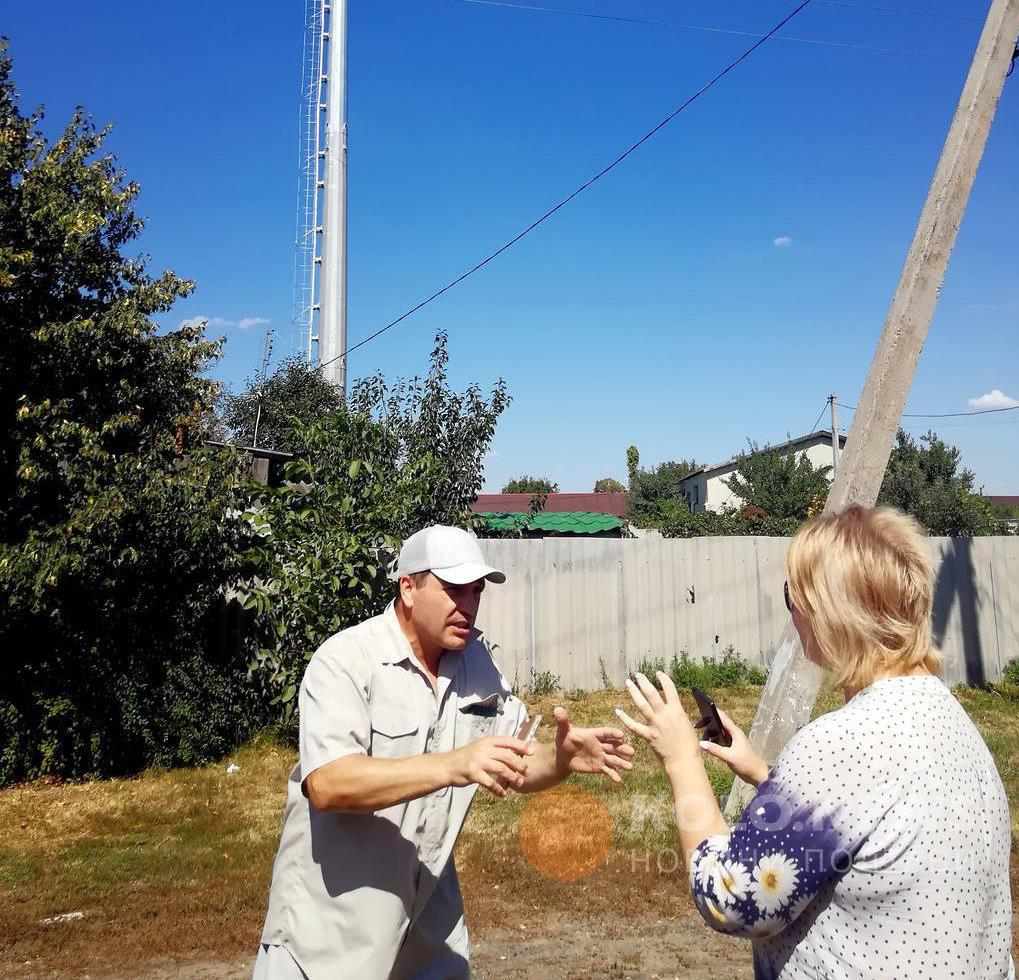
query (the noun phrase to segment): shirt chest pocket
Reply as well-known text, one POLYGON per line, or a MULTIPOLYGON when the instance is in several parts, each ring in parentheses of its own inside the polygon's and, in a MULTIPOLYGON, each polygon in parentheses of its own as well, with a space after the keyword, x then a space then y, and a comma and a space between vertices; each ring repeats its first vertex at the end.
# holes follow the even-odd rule
POLYGON ((495 734, 503 712, 504 697, 497 692, 487 695, 473 695, 460 699, 458 714, 458 744, 462 745, 475 740, 495 734))
POLYGON ((373 705, 371 717, 371 756, 377 758, 403 758, 421 753, 418 743, 419 724, 406 710, 394 705, 381 704, 373 705))

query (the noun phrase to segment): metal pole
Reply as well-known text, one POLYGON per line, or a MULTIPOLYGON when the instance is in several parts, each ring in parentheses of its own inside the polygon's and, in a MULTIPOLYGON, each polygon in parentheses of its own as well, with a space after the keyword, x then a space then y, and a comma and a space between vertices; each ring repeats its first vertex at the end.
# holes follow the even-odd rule
POLYGON ((831 409, 832 455, 833 453, 833 477, 837 476, 839 468, 840 458, 840 439, 837 414, 837 395, 833 394, 829 398, 831 409))
POLYGON ((323 133, 324 129, 323 113, 328 107, 328 80, 327 61, 328 15, 330 8, 328 0, 315 0, 317 12, 315 18, 317 37, 315 44, 317 62, 310 110, 313 114, 311 158, 306 165, 310 167, 311 193, 310 219, 305 231, 310 237, 311 261, 309 271, 307 320, 307 354, 309 367, 315 363, 321 318, 321 295, 322 281, 321 272, 324 229, 320 223, 324 205, 320 198, 325 186, 324 172, 325 156, 323 133))
POLYGON ((257 448, 258 431, 259 427, 262 408, 261 401, 261 395, 258 403, 252 443, 252 448, 257 448))
MULTIPOLYGON (((917 227, 851 427, 841 465, 828 497, 825 512, 837 512, 854 503, 872 506, 877 498, 913 376, 933 316, 950 255, 964 214, 1019 34, 1019 0, 993 0, 990 10, 917 227)), ((809 721, 820 684, 820 671, 803 656, 795 629, 790 622, 783 634, 750 734, 753 745, 770 764, 797 730, 809 721)), ((732 818, 752 799, 753 789, 737 779, 726 803, 726 815, 732 818)))
POLYGON ((346 106, 347 0, 331 0, 327 9, 330 13, 328 36, 329 54, 324 191, 324 207, 319 320, 319 363, 323 365, 323 376, 346 394, 347 367, 346 362, 347 336, 347 143, 346 106))

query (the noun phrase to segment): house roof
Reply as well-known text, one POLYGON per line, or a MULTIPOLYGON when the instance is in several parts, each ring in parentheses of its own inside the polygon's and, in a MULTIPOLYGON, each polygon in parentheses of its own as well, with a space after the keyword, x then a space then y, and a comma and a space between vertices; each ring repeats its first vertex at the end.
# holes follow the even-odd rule
MULTIPOLYGON (((577 512, 600 514, 609 514, 622 518, 626 516, 628 503, 628 493, 551 493, 547 497, 543 511, 544 514, 554 513, 577 512)), ((517 494, 480 494, 472 506, 472 510, 477 513, 529 513, 532 495, 525 493, 517 494)))
MULTIPOLYGON (((778 452, 783 454, 796 451, 801 447, 818 442, 827 442, 830 446, 832 439, 831 430, 822 429, 778 444, 761 447, 761 452, 778 452)), ((735 456, 724 462, 715 465, 703 467, 691 473, 679 482, 683 482, 699 475, 710 474, 734 467, 740 456, 735 456)), ((840 434, 840 447, 844 447, 846 443, 846 438, 845 434, 840 434)))
POLYGON ((983 498, 993 505, 1007 507, 1019 507, 1019 496, 1013 495, 988 495, 983 498))
POLYGON ((566 534, 589 535, 618 530, 623 527, 623 520, 613 515, 588 512, 550 512, 544 511, 530 517, 526 514, 518 513, 493 513, 489 512, 481 514, 487 525, 494 530, 521 530, 521 518, 528 518, 524 529, 552 534, 566 534))

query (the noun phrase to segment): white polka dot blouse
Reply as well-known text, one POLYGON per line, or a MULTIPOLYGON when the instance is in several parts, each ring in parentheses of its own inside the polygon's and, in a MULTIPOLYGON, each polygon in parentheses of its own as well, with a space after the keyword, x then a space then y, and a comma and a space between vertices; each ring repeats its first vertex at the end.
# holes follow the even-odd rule
POLYGON ((924 676, 882 679, 856 695, 845 706, 810 723, 793 738, 731 833, 706 839, 695 852, 690 868, 692 893, 698 909, 713 929, 753 938, 755 977, 786 980, 928 980, 1012 978, 1012 912, 1009 882, 1010 818, 1005 792, 990 753, 969 717, 938 678, 924 676))

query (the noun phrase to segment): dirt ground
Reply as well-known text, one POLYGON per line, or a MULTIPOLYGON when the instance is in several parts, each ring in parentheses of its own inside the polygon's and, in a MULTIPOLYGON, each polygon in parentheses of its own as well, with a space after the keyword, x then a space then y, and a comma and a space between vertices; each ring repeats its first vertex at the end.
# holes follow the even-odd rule
MULTIPOLYGON (((511 854, 484 856, 468 847, 462 877, 473 943, 472 969, 475 980, 674 980, 752 980, 750 942, 721 936, 706 927, 691 906, 687 891, 675 874, 661 874, 655 867, 634 869, 633 861, 617 859, 584 880, 568 883, 549 881, 522 870, 511 854), (543 907, 534 902, 537 886, 543 907)), ((251 976, 252 954, 226 959, 151 960, 127 970, 37 971, 29 964, 4 964, 3 976, 12 980, 65 980, 71 976, 87 980, 247 980, 251 976)), ((1013 857, 1013 888, 1019 870, 1013 857)))
MULTIPOLYGON (((476 980, 673 980, 752 980, 750 942, 721 936, 705 926, 691 904, 681 869, 658 868, 656 859, 615 852, 598 871, 574 881, 556 881, 543 876, 522 861, 515 845, 494 850, 488 842, 476 841, 461 848, 459 866, 473 945, 472 966, 476 980)), ((4 980, 247 980, 251 975, 253 951, 218 959, 198 954, 172 961, 157 953, 126 967, 124 959, 93 948, 81 968, 39 969, 40 964, 1 962, 4 980)), ((55 945, 74 939, 58 933, 77 928, 74 922, 53 925, 55 945)), ((254 948, 259 923, 252 917, 241 926, 254 948)), ((1019 868, 1013 854, 1012 871, 1014 891, 1019 868)))
MULTIPOLYGON (((248 980, 265 911, 272 862, 278 842, 281 793, 294 753, 267 743, 248 747, 234 755, 240 773, 227 777, 221 765, 80 785, 27 785, 0 793, 0 979, 22 980, 248 980), (50 923, 59 914, 81 916, 50 923)), ((664 776, 645 758, 621 789, 575 792, 568 786, 529 799, 477 802, 457 846, 457 861, 473 945, 472 967, 476 980, 539 978, 550 980, 749 980, 752 973, 750 942, 722 937, 705 926, 693 908, 675 842, 670 810, 648 806, 665 798, 664 776)), ((1014 835, 1019 842, 1019 699, 1007 700, 992 692, 963 692, 964 703, 984 732, 1011 797, 1014 835)), ((614 694, 609 692, 570 706, 582 724, 606 714, 614 694)), ((743 722, 750 719, 756 702, 731 695, 743 722)), ((1019 862, 1012 853, 1013 895, 1019 895, 1019 862)))
MULTIPOLYGON (((687 919, 649 921, 607 931, 603 924, 593 921, 552 922, 544 933, 526 935, 516 930, 493 928, 475 940, 472 961, 473 976, 479 980, 516 980, 541 977, 545 980, 727 980, 752 980, 749 946, 707 932, 699 921, 687 919)), ((152 963, 129 975, 119 974, 115 980, 250 980, 251 959, 228 962, 152 963)))
MULTIPOLYGON (((743 980, 751 980, 753 974, 748 943, 727 939, 706 929, 699 918, 686 914, 671 920, 643 918, 637 921, 621 916, 618 922, 608 924, 599 919, 580 920, 563 916, 518 928, 491 927, 474 936, 472 963, 473 976, 479 980, 518 980, 541 977, 545 980, 743 980)), ((114 980, 250 980, 251 958, 230 962, 152 963, 129 975, 119 973, 114 980)))
MULTIPOLYGON (((519 980, 523 978, 567 980, 751 980, 750 943, 724 937, 708 929, 691 906, 681 871, 660 872, 654 859, 647 863, 618 854, 595 873, 573 882, 549 880, 530 869, 512 846, 500 853, 480 844, 465 847, 460 855, 461 878, 473 946, 472 967, 476 980, 519 980)), ((86 970, 39 971, 30 963, 4 965, 4 976, 16 980, 66 980, 71 976, 86 980, 249 980, 254 954, 228 959, 151 960, 126 968, 102 969, 100 956, 86 970)), ((74 922, 51 927, 74 930, 74 922)))

